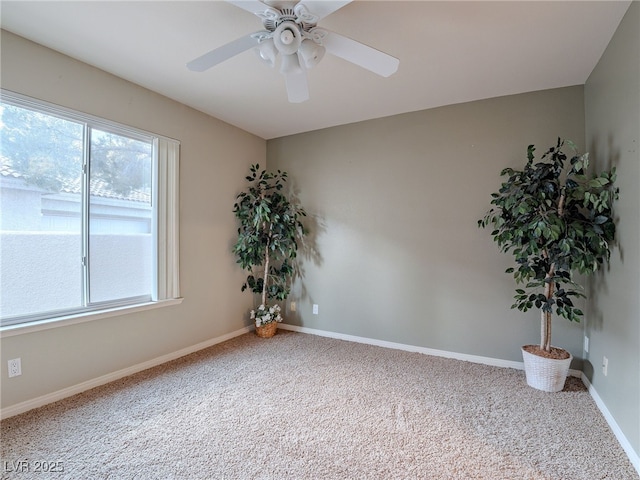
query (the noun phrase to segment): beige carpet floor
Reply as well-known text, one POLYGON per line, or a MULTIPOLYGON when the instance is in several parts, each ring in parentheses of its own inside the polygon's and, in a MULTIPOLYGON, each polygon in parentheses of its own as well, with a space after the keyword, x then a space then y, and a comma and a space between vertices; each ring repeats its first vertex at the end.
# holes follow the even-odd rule
POLYGON ((134 479, 464 479, 635 480, 640 479, 587 392, 575 387, 553 395, 528 388, 522 371, 474 364, 280 330, 273 339, 263 339, 247 334, 161 366, 3 421, 1 427, 3 478, 134 479), (64 473, 33 472, 38 462, 50 462, 64 473), (22 460, 30 472, 19 471, 22 460))

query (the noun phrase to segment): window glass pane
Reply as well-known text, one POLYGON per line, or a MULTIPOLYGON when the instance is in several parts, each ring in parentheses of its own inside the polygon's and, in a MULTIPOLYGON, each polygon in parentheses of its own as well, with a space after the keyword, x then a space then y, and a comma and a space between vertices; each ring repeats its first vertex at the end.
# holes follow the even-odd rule
POLYGON ((10 317, 82 306, 81 190, 83 137, 83 125, 78 123, 0 102, 0 317, 10 317))
POLYGON ((151 297, 154 267, 152 237, 152 143, 94 129, 91 133, 89 218, 89 303, 112 301, 140 296, 151 297))
POLYGON ((178 184, 179 142, 171 140, 0 89, 0 327, 88 312, 98 312, 109 308, 179 297, 178 260, 178 184), (156 192, 158 175, 164 179, 162 188, 156 192))

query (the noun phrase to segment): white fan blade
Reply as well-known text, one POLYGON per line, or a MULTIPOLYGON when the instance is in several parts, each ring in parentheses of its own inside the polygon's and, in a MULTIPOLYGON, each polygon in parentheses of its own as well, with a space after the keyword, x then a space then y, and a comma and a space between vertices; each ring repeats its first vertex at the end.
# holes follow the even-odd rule
POLYGON ((285 74, 285 81, 289 102, 294 103, 300 103, 309 99, 309 92, 306 71, 304 70, 299 73, 295 73, 285 74))
POLYGON ((369 70, 383 77, 388 77, 397 71, 399 64, 399 60, 394 57, 380 51, 337 33, 321 29, 326 31, 326 35, 322 38, 321 43, 329 53, 369 70))
POLYGON ((258 45, 259 41, 257 34, 249 34, 211 51, 187 63, 187 68, 193 71, 202 72, 238 54, 258 45))
POLYGON ((319 20, 329 15, 339 9, 350 3, 353 0, 301 0, 298 5, 303 5, 312 14, 318 17, 319 20))
POLYGON ((272 7, 258 0, 226 0, 227 2, 245 10, 254 14, 262 18, 270 18, 274 19, 277 18, 278 12, 272 7))

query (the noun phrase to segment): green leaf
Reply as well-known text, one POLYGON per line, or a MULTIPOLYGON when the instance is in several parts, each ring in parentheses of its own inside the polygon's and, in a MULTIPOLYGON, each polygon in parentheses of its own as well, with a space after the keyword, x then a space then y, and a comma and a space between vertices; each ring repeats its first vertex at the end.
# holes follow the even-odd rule
POLYGON ((615 239, 615 225, 613 221, 612 204, 618 197, 618 189, 612 185, 616 178, 615 170, 601 172, 588 179, 584 173, 589 167, 589 154, 574 155, 565 167, 567 156, 563 151, 563 145, 577 151, 571 141, 558 138, 557 145, 548 149, 538 162, 534 164, 534 145, 527 147, 527 161, 522 171, 507 167, 500 172, 503 178, 498 191, 491 194, 490 209, 478 223, 481 227, 493 226, 491 236, 501 251, 510 253, 518 266, 509 268, 504 272, 512 274, 516 284, 525 283, 527 289, 539 289, 546 284, 558 283, 558 289, 550 299, 539 293, 526 294, 524 289, 516 289, 514 308, 524 312, 535 305, 547 312, 553 312, 575 322, 582 312, 574 308, 569 297, 582 296, 575 288, 581 288, 572 278, 572 273, 591 274, 610 258, 609 243, 615 239), (544 280, 552 264, 556 267, 556 274, 544 280), (560 194, 565 194, 563 211, 558 210, 560 194))
POLYGON ((259 272, 259 278, 247 277, 243 290, 248 288, 255 293, 266 293, 268 298, 284 299, 288 295, 290 283, 295 270, 286 263, 288 258, 296 258, 297 242, 306 232, 301 223, 295 219, 306 215, 304 209, 294 204, 281 191, 286 178, 286 172, 271 173, 265 170, 259 171, 259 163, 249 167, 252 175, 245 177, 249 185, 246 191, 239 193, 233 211, 240 224, 237 230, 238 238, 232 249, 238 263, 246 270, 259 272), (260 271, 265 263, 267 251, 269 256, 270 268, 265 280, 265 273, 260 271))

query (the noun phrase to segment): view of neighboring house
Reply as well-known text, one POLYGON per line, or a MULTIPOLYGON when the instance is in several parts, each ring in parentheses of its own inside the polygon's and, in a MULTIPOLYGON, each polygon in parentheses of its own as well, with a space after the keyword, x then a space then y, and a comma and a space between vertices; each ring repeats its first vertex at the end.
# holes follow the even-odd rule
MULTIPOLYGON (((3 317, 27 314, 44 310, 58 310, 78 305, 81 300, 81 285, 79 281, 83 256, 81 228, 82 218, 81 174, 63 181, 58 191, 50 191, 33 184, 22 174, 14 170, 6 157, 0 157, 0 252, 2 256, 2 273, 4 278, 21 279, 39 278, 39 284, 57 286, 50 290, 41 290, 38 296, 24 282, 3 282, 0 298, 0 311, 3 317)), ((96 267, 100 266, 100 275, 94 276, 94 301, 106 300, 123 292, 128 296, 147 293, 152 273, 152 263, 133 260, 141 258, 140 252, 152 251, 152 204, 150 190, 133 190, 125 194, 114 192, 104 180, 93 179, 89 186, 91 192, 88 212, 92 245, 90 260, 96 267), (125 256, 117 253, 122 251, 130 252, 125 256), (97 294, 108 290, 109 295, 97 294)))

